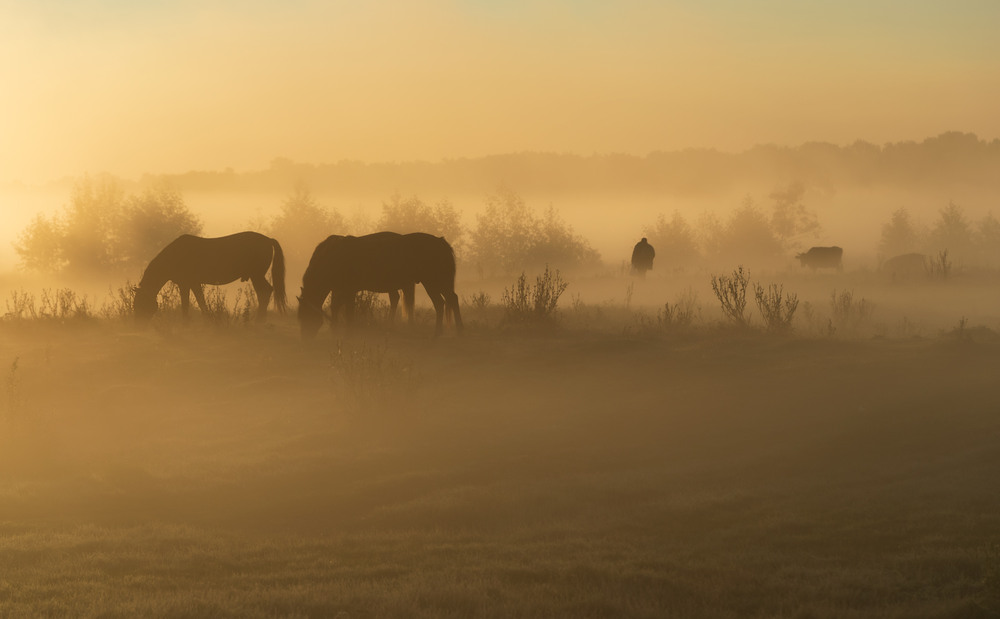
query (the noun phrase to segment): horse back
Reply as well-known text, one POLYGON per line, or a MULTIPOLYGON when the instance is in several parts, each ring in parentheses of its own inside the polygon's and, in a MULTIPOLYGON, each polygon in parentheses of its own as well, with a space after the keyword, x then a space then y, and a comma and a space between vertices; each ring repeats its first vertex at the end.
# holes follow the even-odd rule
POLYGON ((273 253, 272 241, 268 236, 248 231, 221 237, 205 238, 187 234, 182 235, 166 246, 154 260, 171 280, 181 283, 222 285, 240 279, 245 280, 265 273, 270 265, 273 253))

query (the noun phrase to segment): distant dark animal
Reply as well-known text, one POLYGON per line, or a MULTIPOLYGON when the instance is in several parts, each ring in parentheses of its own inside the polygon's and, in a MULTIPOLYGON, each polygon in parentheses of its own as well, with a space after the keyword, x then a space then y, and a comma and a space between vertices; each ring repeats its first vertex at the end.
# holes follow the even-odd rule
POLYGON ((843 250, 839 247, 834 246, 832 247, 812 247, 807 252, 796 255, 802 266, 807 266, 814 270, 821 268, 835 268, 839 271, 842 270, 842 260, 843 250))
POLYGON ((144 272, 135 294, 133 309, 138 320, 148 320, 157 310, 156 295, 169 280, 179 286, 182 312, 187 317, 190 302, 189 294, 192 290, 202 313, 207 311, 202 284, 220 285, 239 280, 252 282, 258 300, 257 321, 265 320, 267 306, 273 294, 276 308, 282 314, 286 312, 285 275, 284 255, 278 241, 258 233, 248 231, 217 238, 204 238, 185 234, 172 241, 152 259, 144 272), (270 267, 272 283, 268 283, 265 276, 270 267))
POLYGON ((446 311, 454 318, 456 331, 460 333, 463 327, 454 283, 456 270, 453 250, 444 238, 423 233, 399 234, 392 232, 380 232, 359 237, 332 235, 317 246, 304 273, 298 313, 303 338, 314 337, 323 322, 323 305, 327 296, 331 296, 333 319, 343 307, 347 321, 352 321, 354 297, 358 291, 388 292, 393 306, 398 302, 398 291, 402 291, 411 322, 415 284, 421 283, 433 303, 436 313, 435 335, 441 334, 446 311))
POLYGON ((635 245, 631 257, 631 272, 643 278, 647 271, 652 269, 653 261, 655 254, 654 248, 650 245, 644 236, 640 242, 635 245))
POLYGON ((919 253, 909 253, 898 255, 884 261, 881 267, 881 272, 890 278, 890 280, 896 282, 915 279, 926 276, 929 267, 928 258, 926 255, 919 253))

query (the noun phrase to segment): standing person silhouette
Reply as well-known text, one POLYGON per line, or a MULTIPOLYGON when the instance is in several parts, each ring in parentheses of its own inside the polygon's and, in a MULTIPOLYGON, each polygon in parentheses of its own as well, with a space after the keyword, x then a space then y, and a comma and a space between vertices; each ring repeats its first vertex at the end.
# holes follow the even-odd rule
POLYGON ((647 238, 643 237, 640 242, 636 244, 633 250, 631 258, 631 269, 632 273, 637 275, 644 279, 646 271, 651 270, 655 253, 654 248, 648 243, 647 238))

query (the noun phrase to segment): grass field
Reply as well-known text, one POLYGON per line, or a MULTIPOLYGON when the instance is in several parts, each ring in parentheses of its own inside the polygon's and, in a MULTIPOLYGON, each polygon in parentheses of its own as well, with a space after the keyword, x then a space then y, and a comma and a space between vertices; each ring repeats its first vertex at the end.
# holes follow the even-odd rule
POLYGON ((0 322, 0 616, 414 617, 1000 617, 1000 342, 944 333, 874 337, 773 336, 709 325, 672 334, 635 327, 594 328, 622 309, 575 304, 559 330, 503 329, 468 309, 466 336, 432 339, 428 324, 323 332, 315 343, 302 343, 293 318, 276 318, 266 325, 167 324, 143 332, 114 319, 0 322))

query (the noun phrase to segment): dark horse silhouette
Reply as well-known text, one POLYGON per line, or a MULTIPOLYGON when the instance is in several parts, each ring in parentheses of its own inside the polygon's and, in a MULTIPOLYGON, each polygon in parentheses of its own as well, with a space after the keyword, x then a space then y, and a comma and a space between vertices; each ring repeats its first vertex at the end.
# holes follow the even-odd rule
POLYGON ((315 336, 323 321, 322 307, 328 295, 332 295, 332 308, 334 319, 342 307, 349 322, 352 318, 355 294, 361 290, 389 293, 393 315, 401 289, 409 318, 412 323, 415 283, 421 283, 433 303, 436 313, 435 335, 441 335, 446 311, 454 317, 456 331, 460 333, 463 327, 454 283, 456 270, 453 250, 444 238, 424 233, 399 234, 392 232, 380 232, 359 237, 332 235, 317 246, 304 273, 298 313, 302 336, 308 338, 315 336))
POLYGON ((286 312, 285 275, 284 255, 278 241, 258 233, 248 231, 217 238, 204 238, 185 234, 172 241, 152 259, 144 272, 135 294, 134 305, 135 317, 140 320, 149 319, 157 310, 156 295, 168 281, 173 281, 180 289, 182 313, 187 316, 189 307, 189 292, 193 291, 202 313, 207 311, 202 284, 222 285, 238 280, 251 281, 258 298, 257 321, 264 320, 268 303, 273 293, 276 308, 282 315, 286 312), (265 275, 270 266, 273 285, 267 282, 265 275))

